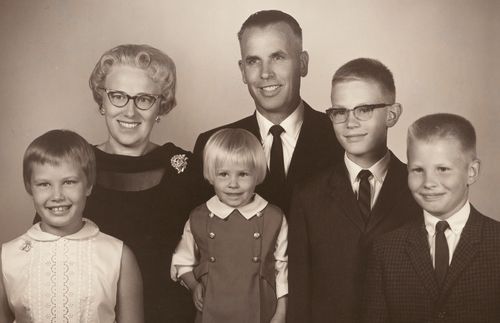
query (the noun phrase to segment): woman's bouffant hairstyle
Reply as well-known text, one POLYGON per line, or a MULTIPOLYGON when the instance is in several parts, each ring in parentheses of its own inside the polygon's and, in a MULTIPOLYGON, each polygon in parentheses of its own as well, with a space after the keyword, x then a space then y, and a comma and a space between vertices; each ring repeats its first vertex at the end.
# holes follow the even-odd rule
POLYGON ((264 180, 267 170, 267 166, 266 159, 262 145, 259 141, 253 134, 246 130, 237 128, 226 128, 218 131, 211 136, 205 146, 203 156, 203 170, 204 176, 211 184, 215 179, 217 170, 223 163, 235 163, 245 165, 255 171, 256 183, 259 184, 264 180))
POLYGON ((408 129, 407 144, 409 146, 412 140, 422 140, 428 142, 441 139, 455 139, 460 143, 463 152, 471 154, 472 158, 476 158, 476 135, 474 127, 468 120, 461 116, 455 114, 443 113, 437 113, 424 116, 415 121, 408 129))
POLYGON ((127 45, 120 45, 104 53, 99 60, 90 76, 89 85, 92 91, 94 99, 100 108, 102 106, 105 93, 103 90, 106 77, 113 66, 118 65, 136 67, 146 71, 150 78, 161 86, 161 93, 159 109, 159 115, 165 115, 176 106, 175 92, 176 86, 176 69, 175 64, 171 58, 161 51, 148 45, 125 44, 127 45))
POLYGON ((25 188, 30 195, 32 194, 31 185, 31 180, 34 163, 43 165, 47 163, 54 166, 58 166, 62 162, 66 161, 73 162, 75 165, 80 166, 86 176, 87 186, 89 188, 94 184, 96 175, 96 165, 93 147, 82 137, 73 131, 67 130, 51 130, 35 139, 28 147, 25 152, 23 159, 23 176, 25 188))

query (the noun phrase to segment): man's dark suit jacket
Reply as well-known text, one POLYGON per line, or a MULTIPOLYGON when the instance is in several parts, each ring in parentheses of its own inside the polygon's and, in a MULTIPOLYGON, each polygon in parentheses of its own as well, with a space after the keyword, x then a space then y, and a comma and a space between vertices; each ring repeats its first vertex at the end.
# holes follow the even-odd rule
POLYGON ((366 323, 387 322, 422 322, 479 323, 500 322, 500 223, 481 214, 472 207, 470 216, 463 230, 458 244, 454 252, 450 267, 441 290, 439 289, 435 278, 423 216, 417 221, 389 234, 375 243, 368 271, 363 316, 366 323))
MULTIPOLYGON (((343 159, 343 150, 337 140, 334 133, 332 124, 328 117, 323 113, 313 110, 308 104, 304 102, 304 119, 295 149, 292 156, 285 184, 283 185, 274 183, 270 180, 270 176, 266 176, 264 182, 256 187, 256 192, 273 204, 279 206, 288 216, 288 212, 292 190, 294 185, 318 171, 326 168, 343 159)), ((242 128, 248 130, 253 134, 261 141, 260 133, 255 113, 250 116, 230 124, 222 126, 199 135, 194 148, 194 155, 202 161, 203 149, 210 136, 218 130, 224 128, 242 128)), ((213 195, 213 189, 207 186, 205 195, 209 196, 213 195)))
POLYGON ((400 227, 422 215, 420 209, 413 199, 407 187, 407 167, 391 153, 388 171, 376 202, 372 209, 369 221, 365 224, 349 179, 348 172, 344 161, 322 173, 304 186, 297 189, 292 198, 290 218, 288 251, 289 257, 289 290, 287 323, 347 322, 358 322, 362 290, 368 252, 374 238, 400 227))

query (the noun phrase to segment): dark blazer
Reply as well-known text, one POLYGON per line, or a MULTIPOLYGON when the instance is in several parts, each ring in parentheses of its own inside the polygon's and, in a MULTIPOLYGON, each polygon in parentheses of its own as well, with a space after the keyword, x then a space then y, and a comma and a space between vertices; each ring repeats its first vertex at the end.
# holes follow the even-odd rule
MULTIPOLYGON (((293 186, 300 181, 311 176, 315 172, 326 168, 343 159, 343 150, 337 140, 334 133, 332 123, 325 114, 312 109, 308 104, 304 102, 304 120, 290 164, 285 185, 273 183, 268 175, 263 183, 257 186, 256 192, 270 202, 280 207, 287 216, 293 186)), ((218 130, 224 128, 242 128, 248 130, 260 140, 261 138, 255 113, 250 116, 230 124, 225 125, 203 133, 198 136, 194 149, 194 154, 197 158, 202 159, 203 149, 210 136, 218 130)), ((213 189, 207 186, 206 196, 213 196, 213 189)))
POLYGON ((361 295, 368 251, 374 239, 405 224, 421 215, 421 211, 413 199, 407 187, 407 167, 391 153, 388 172, 367 224, 365 224, 349 179, 344 161, 318 175, 312 180, 296 190, 293 195, 290 215, 288 251, 289 255, 289 297, 287 323, 346 322, 358 322, 361 295))
POLYGON ((454 252, 449 270, 445 279, 442 291, 438 288, 430 255, 427 235, 422 216, 420 220, 391 233, 375 243, 368 271, 363 316, 365 322, 424 322, 477 323, 500 322, 500 223, 481 214, 472 207, 470 216, 463 230, 458 244, 454 252))

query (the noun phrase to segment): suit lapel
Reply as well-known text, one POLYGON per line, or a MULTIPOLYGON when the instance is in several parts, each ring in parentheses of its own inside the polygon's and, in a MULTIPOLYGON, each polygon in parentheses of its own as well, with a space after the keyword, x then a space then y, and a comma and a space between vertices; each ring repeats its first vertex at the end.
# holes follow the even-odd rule
POLYGON ((261 141, 262 141, 258 124, 256 116, 256 112, 254 112, 254 114, 244 119, 242 119, 240 123, 236 124, 234 124, 238 127, 240 127, 249 131, 261 141))
POLYGON ((427 232, 423 223, 423 216, 422 220, 418 222, 418 225, 414 225, 410 227, 406 243, 406 251, 415 270, 421 281, 423 286, 429 291, 433 299, 437 299, 439 292, 435 276, 430 253, 430 249, 427 238, 427 232))
POLYGON ((440 299, 445 299, 448 293, 461 274, 474 258, 478 252, 481 239, 482 226, 483 222, 481 217, 478 211, 471 207, 471 212, 468 220, 463 230, 458 244, 454 252, 449 270, 445 279, 440 299))
MULTIPOLYGON (((247 130, 253 134, 261 143, 262 141, 259 126, 257 120, 256 113, 255 111, 252 115, 245 118, 231 125, 234 128, 242 128, 247 130)), ((272 197, 273 191, 273 184, 269 175, 269 167, 268 165, 266 176, 263 182, 258 185, 256 191, 265 198, 269 200, 274 200, 273 195, 272 197)))
POLYGON ((345 165, 342 161, 335 166, 329 181, 331 191, 331 195, 337 205, 339 205, 342 211, 342 214, 348 218, 358 227, 361 232, 364 232, 366 227, 363 217, 358 207, 356 198, 352 190, 352 186, 348 178, 348 172, 345 165))
POLYGON ((313 141, 315 137, 314 134, 314 123, 312 119, 312 108, 308 104, 304 102, 304 119, 297 142, 291 159, 287 176, 287 181, 295 182, 294 178, 298 178, 302 177, 300 173, 307 169, 307 167, 310 167, 309 162, 310 154, 316 153, 309 151, 311 141, 313 141))
POLYGON ((372 210, 369 221, 367 225, 367 231, 371 230, 381 221, 389 215, 405 191, 401 185, 401 183, 406 183, 407 179, 407 171, 405 166, 391 151, 390 161, 387 174, 376 202, 372 210))

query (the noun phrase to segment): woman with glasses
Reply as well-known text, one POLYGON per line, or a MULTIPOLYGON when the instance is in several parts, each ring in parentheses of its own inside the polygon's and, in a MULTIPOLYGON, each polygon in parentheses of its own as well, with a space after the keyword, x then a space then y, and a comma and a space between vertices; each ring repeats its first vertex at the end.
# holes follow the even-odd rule
POLYGON ((152 129, 176 104, 175 96, 176 78, 174 62, 162 51, 146 45, 120 45, 104 53, 97 63, 90 77, 89 84, 107 128, 107 138, 95 147, 97 166, 97 179, 85 210, 85 216, 96 222, 102 231, 123 240, 135 252, 143 277, 145 313, 146 322, 192 322, 194 318, 185 316, 194 313, 189 292, 169 279, 170 260, 190 210, 199 203, 195 190, 201 181, 201 167, 194 162, 190 153, 170 143, 159 146, 150 140, 152 129))

